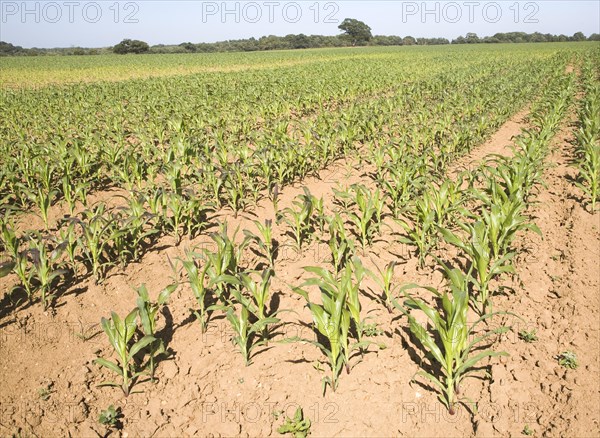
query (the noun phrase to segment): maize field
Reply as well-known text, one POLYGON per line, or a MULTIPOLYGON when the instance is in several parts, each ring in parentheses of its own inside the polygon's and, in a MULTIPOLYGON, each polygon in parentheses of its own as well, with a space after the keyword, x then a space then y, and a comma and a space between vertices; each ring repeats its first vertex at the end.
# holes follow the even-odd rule
POLYGON ((600 436, 600 211, 600 44, 586 42, 298 50, 262 53, 12 58, 0 58, 0 298, 0 436, 482 436, 600 436))

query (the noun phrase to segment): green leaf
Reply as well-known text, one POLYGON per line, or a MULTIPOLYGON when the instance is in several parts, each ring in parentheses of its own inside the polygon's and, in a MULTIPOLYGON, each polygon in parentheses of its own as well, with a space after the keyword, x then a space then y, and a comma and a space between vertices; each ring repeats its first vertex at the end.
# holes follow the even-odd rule
POLYGON ((136 354, 150 344, 156 341, 157 340, 154 336, 148 335, 146 335, 132 346, 128 357, 129 361, 131 361, 136 355, 136 354))
POLYGON ((98 358, 93 361, 93 362, 101 366, 103 366, 111 370, 120 375, 122 375, 123 370, 115 363, 111 361, 109 361, 103 358, 98 358))

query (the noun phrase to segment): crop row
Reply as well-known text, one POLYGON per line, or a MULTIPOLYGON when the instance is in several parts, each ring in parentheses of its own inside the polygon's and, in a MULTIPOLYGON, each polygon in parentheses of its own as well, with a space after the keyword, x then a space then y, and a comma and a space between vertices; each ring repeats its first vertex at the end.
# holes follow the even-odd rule
POLYGON ((582 93, 584 94, 579 111, 578 129, 576 131, 577 151, 576 162, 578 170, 578 177, 575 183, 583 192, 589 203, 593 213, 600 198, 600 85, 598 81, 598 67, 589 59, 583 64, 581 73, 582 79, 582 93))

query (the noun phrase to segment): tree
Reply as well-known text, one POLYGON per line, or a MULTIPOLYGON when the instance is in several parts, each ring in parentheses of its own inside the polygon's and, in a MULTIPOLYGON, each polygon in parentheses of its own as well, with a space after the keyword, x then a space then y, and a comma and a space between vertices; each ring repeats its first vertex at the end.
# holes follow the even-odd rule
POLYGON ((363 22, 355 19, 346 18, 338 27, 340 30, 344 31, 343 37, 347 38, 351 42, 352 46, 359 44, 364 44, 368 42, 372 37, 371 28, 363 22))
POLYGON ((468 44, 478 43, 480 42, 479 38, 476 33, 474 33, 470 32, 466 34, 465 41, 468 44))
POLYGON ((572 38, 573 41, 585 41, 586 39, 585 35, 581 32, 578 32, 574 34, 572 38))
POLYGON ((196 52, 197 49, 195 45, 190 42, 185 42, 178 45, 184 49, 186 50, 184 51, 191 52, 196 52))
POLYGON ((149 51, 149 45, 145 42, 138 40, 125 39, 113 47, 113 52, 119 54, 124 54, 133 53, 137 54, 141 53, 145 53, 149 51))
POLYGON ((407 36, 403 38, 402 43, 404 45, 415 45, 417 41, 416 40, 414 37, 410 36, 407 36))

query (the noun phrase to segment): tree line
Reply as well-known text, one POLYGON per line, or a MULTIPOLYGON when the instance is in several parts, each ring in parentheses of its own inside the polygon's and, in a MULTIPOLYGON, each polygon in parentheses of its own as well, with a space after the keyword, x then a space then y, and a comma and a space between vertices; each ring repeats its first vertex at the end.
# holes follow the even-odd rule
MULTIPOLYGON (((186 42, 176 45, 166 45, 162 44, 151 46, 142 41, 127 39, 112 47, 104 48, 83 48, 79 47, 46 49, 34 48, 29 49, 20 47, 7 42, 0 41, 0 56, 74 55, 96 55, 110 53, 126 54, 131 53, 201 53, 224 52, 241 52, 279 50, 356 46, 397 46, 496 43, 526 43, 549 42, 600 41, 600 34, 595 33, 587 37, 580 31, 571 36, 521 32, 497 33, 491 36, 480 37, 475 33, 469 33, 452 40, 445 38, 417 38, 410 36, 398 36, 370 35, 370 27, 368 32, 355 34, 344 30, 344 34, 332 36, 295 34, 280 36, 271 35, 257 38, 230 40, 211 43, 198 43, 186 42)), ((364 27, 361 32, 365 31, 364 27)))

